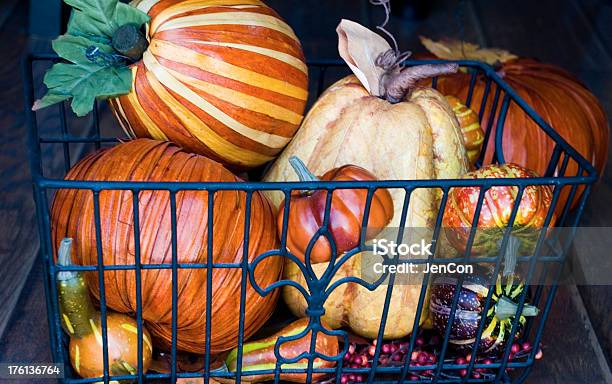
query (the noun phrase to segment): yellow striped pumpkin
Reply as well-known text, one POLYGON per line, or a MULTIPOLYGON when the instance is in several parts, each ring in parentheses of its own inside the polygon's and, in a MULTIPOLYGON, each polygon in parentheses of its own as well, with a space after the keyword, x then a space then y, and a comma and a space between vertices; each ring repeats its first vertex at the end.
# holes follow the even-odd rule
POLYGON ((446 98, 460 124, 464 139, 469 161, 473 168, 481 152, 483 146, 485 134, 480 124, 478 114, 464 104, 456 97, 451 95, 447 95, 446 98))
POLYGON ((244 169, 259 166, 274 158, 292 138, 301 123, 308 94, 308 73, 300 43, 293 31, 272 9, 259 0, 136 0, 131 4, 150 15, 151 19, 147 27, 148 48, 140 61, 132 65, 133 85, 131 93, 110 100, 111 107, 126 133, 133 137, 144 137, 172 141, 189 151, 210 157, 234 169, 244 169))

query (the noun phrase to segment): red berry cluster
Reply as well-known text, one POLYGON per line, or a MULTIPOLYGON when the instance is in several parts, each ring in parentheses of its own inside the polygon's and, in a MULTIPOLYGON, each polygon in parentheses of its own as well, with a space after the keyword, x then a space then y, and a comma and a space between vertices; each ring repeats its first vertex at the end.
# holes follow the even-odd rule
MULTIPOLYGON (((386 367, 393 366, 403 366, 407 357, 409 346, 409 342, 405 341, 391 341, 381 345, 378 362, 378 366, 386 367)), ((376 350, 376 339, 371 344, 358 346, 352 343, 344 357, 344 366, 350 368, 371 368, 376 350)), ((419 336, 415 341, 415 349, 410 356, 410 367, 434 365, 437 361, 437 357, 435 353, 425 349, 431 349, 439 344, 439 338, 436 336, 432 336, 426 346, 425 338, 419 336)), ((367 374, 351 373, 346 373, 342 375, 341 384, 364 382, 367 378, 367 374)), ((417 380, 421 377, 433 377, 433 370, 423 370, 419 372, 420 377, 413 374, 407 377, 411 380, 417 380)))
MULTIPOLYGON (((521 344, 515 343, 511 346, 511 350, 509 356, 509 361, 521 359, 525 357, 532 351, 532 345, 528 341, 521 344)), ((473 368, 471 375, 474 379, 486 378, 490 375, 495 375, 494 370, 483 368, 473 368)), ((470 352, 465 356, 459 356, 455 358, 454 363, 458 365, 464 365, 470 363, 472 356, 470 352)), ((475 364, 486 365, 494 364, 494 360, 495 356, 483 357, 478 356, 476 359, 475 364)), ((468 375, 468 369, 461 369, 458 373, 462 378, 468 375)), ((540 347, 534 357, 538 360, 544 356, 540 347)), ((507 368, 506 371, 511 371, 513 368, 507 368)))
MULTIPOLYGON (((433 335, 426 340, 420 336, 415 340, 414 350, 409 357, 411 368, 417 367, 434 366, 438 360, 437 352, 439 349, 440 339, 437 335, 433 335)), ((343 359, 344 368, 360 369, 371 367, 376 353, 376 339, 370 344, 359 344, 351 343, 343 359)), ((378 362, 378 367, 400 367, 404 365, 408 357, 409 341, 392 341, 381 344, 378 362)), ((512 344, 509 357, 511 361, 526 357, 532 350, 532 345, 528 341, 521 344, 517 343, 512 344)), ((358 383, 367 381, 368 373, 342 373, 340 384, 358 383)), ((472 368, 471 377, 475 379, 487 379, 495 376, 496 372, 494 369, 480 368, 472 368)), ((418 371, 411 371, 407 378, 413 380, 432 378, 434 374, 434 369, 423 369, 418 371)), ((471 351, 467 355, 446 359, 445 363, 461 365, 466 365, 472 360, 471 351)), ((477 356, 474 364, 489 365, 499 362, 499 356, 477 356)), ((443 377, 466 377, 469 371, 465 368, 457 371, 442 372, 443 377)), ((539 347, 534 359, 542 359, 542 351, 539 347)))

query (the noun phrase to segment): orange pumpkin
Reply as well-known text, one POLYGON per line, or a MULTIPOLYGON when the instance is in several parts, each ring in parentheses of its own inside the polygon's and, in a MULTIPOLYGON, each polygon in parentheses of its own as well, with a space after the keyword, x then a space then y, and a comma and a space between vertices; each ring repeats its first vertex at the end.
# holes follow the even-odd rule
MULTIPOLYGON (((601 172, 607 160, 609 128, 605 114, 598 100, 569 74, 554 66, 527 59, 519 59, 503 65, 501 73, 507 83, 554 128, 565 139, 601 172)), ((504 124, 503 143, 505 161, 522 165, 543 175, 549 163, 555 144, 538 125, 525 114, 516 104, 511 104, 504 124)), ((466 98, 469 86, 469 76, 462 73, 439 79, 438 85, 441 92, 466 98)), ((485 81, 477 81, 474 91, 472 108, 479 110, 485 86, 485 81)), ((492 161, 494 140, 489 140, 484 163, 492 161)), ((483 126, 487 127, 491 109, 489 104, 483 118, 483 126)), ((577 167, 573 160, 565 175, 575 175, 577 167)), ((492 86, 488 102, 492 103, 496 87, 492 86)), ((492 126, 492 137, 495 137, 497 117, 492 126)))
MULTIPOLYGON (((72 168, 67 175, 68 180, 201 182, 207 181, 236 182, 241 181, 217 163, 201 156, 185 153, 173 144, 140 138, 88 156, 72 168)), ((177 253, 178 263, 206 263, 210 256, 213 263, 240 263, 243 259, 243 249, 246 196, 244 192, 218 191, 214 195, 213 255, 208 255, 208 191, 181 191, 176 194, 177 253)), ((75 239, 75 263, 82 265, 97 265, 96 235, 93 195, 90 190, 62 189, 57 192, 52 208, 52 232, 54 244, 58 244, 65 236, 75 239)), ((135 251, 132 191, 104 190, 99 193, 99 203, 102 252, 105 265, 134 265, 135 251)), ((180 268, 178 272, 177 345, 180 350, 201 353, 205 351, 207 269, 180 268)), ((236 347, 238 341, 239 307, 242 273, 240 269, 215 269, 212 276, 211 331, 211 352, 216 353, 236 347)), ((156 190, 139 192, 140 250, 142 264, 170 263, 172 259, 170 197, 167 191, 156 190)), ((167 348, 172 344, 172 269, 143 269, 141 273, 142 315, 150 332, 160 347, 167 348)), ((274 217, 269 202, 257 191, 252 197, 250 238, 248 252, 249 261, 264 252, 277 247, 274 217)), ((104 276, 106 301, 111 309, 124 313, 134 313, 137 309, 134 271, 107 271, 104 276)), ((277 294, 261 297, 247 281, 246 298, 245 338, 251 335, 271 316, 277 294)), ((267 258, 255 272, 257 283, 264 287, 278 280, 283 262, 278 258, 267 258)), ((86 273, 86 279, 94 297, 101 296, 97 273, 86 273)))
MULTIPOLYGON (((609 136, 609 125, 602 105, 592 93, 571 74, 556 66, 525 58, 519 58, 505 51, 496 49, 482 49, 473 44, 456 42, 451 40, 435 42, 426 38, 421 38, 422 43, 436 56, 443 59, 473 59, 499 65, 498 74, 548 123, 571 145, 601 173, 607 163, 609 136)), ((515 103, 511 103, 504 123, 503 146, 505 161, 521 165, 543 175, 546 171, 556 143, 515 103)), ((438 90, 445 94, 450 94, 465 100, 469 91, 471 74, 459 73, 441 77, 438 81, 438 90)), ((479 112, 486 85, 486 78, 478 77, 474 88, 471 108, 479 112)), ((490 163, 493 155, 497 121, 502 103, 500 98, 492 128, 491 137, 485 150, 484 164, 490 163)), ((488 127, 496 86, 492 83, 481 126, 488 127)), ((565 188, 561 194, 557 206, 559 210, 563 208, 568 198, 570 188, 565 188)), ((576 161, 569 161, 565 176, 575 176, 578 170, 576 161)), ((581 194, 577 193, 574 205, 581 194)))
MULTIPOLYGON (((323 190, 315 191, 296 191, 292 192, 287 231, 287 249, 304 261, 309 242, 316 234, 323 224, 327 197, 327 191, 323 190)), ((341 254, 352 249, 358 245, 364 218, 368 193, 367 189, 338 189, 333 192, 329 216, 329 229, 336 246, 336 254, 341 254)), ((393 216, 393 201, 388 189, 379 189, 373 195, 371 202, 366 231, 366 240, 372 239, 390 222, 393 216)), ((376 180, 375 176, 368 171, 360 167, 352 165, 345 165, 327 172, 319 179, 338 181, 359 181, 376 180)), ((331 247, 327 237, 320 237, 313 246, 310 255, 310 260, 312 264, 330 261, 331 253, 331 247)), ((296 156, 290 160, 301 181, 311 181, 318 180, 296 156)), ((281 236, 284 218, 283 204, 281 204, 277 221, 279 237, 281 236)))
POLYGON ((236 169, 255 167, 275 158, 295 134, 301 122, 308 94, 308 73, 300 43, 293 31, 274 11, 259 0, 137 0, 132 4, 152 17, 146 31, 149 45, 142 58, 132 66, 133 84, 131 93, 110 100, 111 107, 126 133, 131 136, 173 141, 185 149, 211 158, 236 169))

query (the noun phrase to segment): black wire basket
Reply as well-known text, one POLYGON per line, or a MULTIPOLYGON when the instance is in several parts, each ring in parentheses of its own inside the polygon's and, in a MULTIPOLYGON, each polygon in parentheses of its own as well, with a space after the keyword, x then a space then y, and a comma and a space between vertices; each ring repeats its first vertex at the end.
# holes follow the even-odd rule
MULTIPOLYGON (((370 365, 356 368, 343 358, 352 345, 345 330, 327 330, 321 321, 323 304, 330 293, 342 283, 354 282, 373 290, 378 285, 349 277, 332 283, 333 275, 314 276, 310 264, 303 266, 309 286, 299 288, 308 302, 309 325, 298 335, 279 340, 274 347, 277 359, 274 368, 247 372, 241 369, 242 350, 238 354, 237 372, 213 368, 209 342, 203 357, 203 369, 197 372, 181 372, 177 367, 177 348, 175 338, 168 352, 170 369, 165 373, 144 373, 140 363, 132 375, 113 376, 109 369, 108 343, 106 326, 107 306, 103 283, 100 288, 100 303, 105 374, 99 378, 82 379, 71 369, 67 349, 67 335, 62 331, 56 283, 58 272, 66 270, 96 272, 102 281, 105 272, 116 270, 133 270, 138 298, 142 270, 171 269, 174 279, 180 269, 197 268, 208 270, 209 285, 215 269, 233 267, 242 271, 240 299, 240 329, 236 345, 241 349, 244 342, 244 287, 250 283, 262 296, 291 283, 284 279, 266 287, 259 287, 254 277, 255 266, 268 257, 293 257, 286 250, 287 223, 285 219, 279 248, 260 255, 253 261, 221 266, 211 260, 198 264, 181 264, 177 262, 177 220, 172 221, 172 261, 165 264, 144 264, 140 263, 139 246, 135 247, 135 263, 130 265, 107 265, 101 261, 99 195, 106 190, 132 191, 133 205, 137 206, 140 191, 168 190, 173 217, 176 216, 176 194, 188 190, 206 191, 211 196, 223 190, 241 190, 246 200, 245 244, 249 241, 250 202, 255 191, 278 190, 288 196, 295 190, 329 190, 359 188, 368 190, 367 215, 373 194, 378 188, 398 188, 406 191, 405 205, 410 204, 410 192, 418 188, 439 189, 443 194, 440 212, 444 212, 449 190, 454 187, 475 186, 481 187, 476 216, 482 207, 484 191, 494 186, 517 186, 519 197, 529 185, 551 185, 555 190, 546 222, 547 228, 554 211, 558 215, 556 225, 572 231, 577 225, 597 174, 591 164, 566 142, 487 65, 470 61, 456 62, 473 77, 465 104, 470 107, 476 79, 487 81, 479 114, 481 120, 488 107, 486 100, 492 97, 491 115, 485 128, 485 149, 490 141, 494 142, 493 163, 503 164, 503 126, 509 107, 515 105, 540 127, 555 145, 546 174, 538 178, 455 180, 414 180, 355 182, 332 182, 328 181, 275 183, 252 182, 240 183, 182 183, 66 181, 63 176, 77 160, 89 152, 113 145, 122 139, 103 136, 104 120, 108 113, 104 105, 97 106, 91 116, 78 120, 82 129, 75 133, 64 103, 55 111, 26 112, 29 125, 29 147, 39 230, 41 240, 40 261, 44 266, 46 299, 52 354, 55 362, 66 364, 65 383, 110 382, 114 380, 145 382, 174 382, 181 378, 198 379, 206 383, 213 380, 249 381, 249 376, 266 373, 279 383, 283 373, 306 373, 306 382, 311 382, 313 373, 326 374, 326 382, 346 383, 350 380, 381 383, 424 382, 440 383, 489 382, 523 382, 533 366, 545 323, 551 307, 571 240, 571 235, 556 240, 553 235, 540 234, 534 253, 517 259, 527 270, 526 281, 538 281, 520 294, 509 337, 512 341, 521 327, 520 341, 529 341, 534 347, 520 359, 510 359, 512 343, 507 343, 497 358, 484 364, 476 358, 478 347, 473 348, 469 361, 456 361, 449 346, 452 319, 456 316, 461 282, 457 280, 448 324, 439 337, 435 362, 412 364, 410 358, 391 366, 382 366, 379 361, 384 342, 382 331, 378 333, 370 365), (93 194, 95 223, 99 265, 63 267, 56 264, 51 236, 50 203, 52 194, 61 189, 89 190, 93 194), (279 355, 280 345, 308 333, 313 334, 310 350, 292 359, 279 355), (339 337, 342 347, 338 356, 325 356, 315 351, 315 338, 323 334, 339 337), (530 304, 540 308, 540 314, 523 324, 518 322, 528 295, 530 304), (314 368, 315 358, 333 361, 333 368, 314 368), (564 207, 556 207, 563 188, 569 189, 569 197, 564 207), (50 161, 59 150, 63 155, 63 164, 50 161), (304 359, 308 363, 299 369, 288 365, 304 359), (573 164, 577 174, 565 175, 569 164, 573 164), (46 114, 43 123, 39 124, 42 112, 46 114), (579 201, 573 210, 570 206, 574 200, 579 201), (485 369, 488 373, 476 376, 485 369), (494 119, 498 129, 493 130, 494 119)), ((329 82, 348 70, 339 61, 311 62, 309 66, 315 88, 311 95, 318 96, 329 82)), ((30 56, 25 63, 26 105, 30 106, 40 90, 40 78, 34 79, 35 69, 58 60, 55 56, 30 56)), ((426 305, 430 275, 423 277, 413 329, 420 328, 422 308, 426 305)), ((381 309, 381 329, 385 329, 394 280, 392 275, 387 285, 385 305, 381 309)), ((140 358, 143 352, 143 321, 140 300, 135 314, 140 358)), ((354 250, 331 259, 337 267, 368 247, 362 236, 361 244, 354 250)), ((418 332, 412 332, 402 344, 407 356, 412 356, 419 343, 418 332)), ((421 262, 435 263, 470 261, 469 249, 464 255, 449 259, 429 258, 421 262)), ((172 335, 176 335, 177 287, 174 283, 172 291, 172 335)), ((488 263, 497 276, 503 259, 502 254, 478 262, 488 263)), ((437 240, 441 231, 442 214, 438 214, 432 240, 437 240)), ((481 339, 486 324, 484 315, 479 322, 476 342, 481 339)), ((136 245, 140 242, 142 231, 136 224, 133 235, 136 245)), ((492 288, 486 296, 485 312, 492 306, 492 288)), ((515 203, 508 228, 512 227, 519 206, 515 203)), ((208 289, 204 298, 209 308, 213 292, 208 289)), ((202 331, 210 342, 210 329, 208 325, 202 331)), ((285 218, 289 213, 289 199, 285 199, 285 218)), ((509 240, 509 230, 504 235, 503 244, 509 240)), ((282 309, 277 312, 268 323, 280 321, 275 317, 282 309)), ((400 222, 405 224, 406 208, 400 222)), ((213 214, 213 206, 209 203, 209 215, 213 214)), ((408 66, 426 62, 407 62, 408 66)), ((434 78, 431 85, 435 88, 438 80, 434 78)), ((326 218, 330 208, 328 199, 326 218)))

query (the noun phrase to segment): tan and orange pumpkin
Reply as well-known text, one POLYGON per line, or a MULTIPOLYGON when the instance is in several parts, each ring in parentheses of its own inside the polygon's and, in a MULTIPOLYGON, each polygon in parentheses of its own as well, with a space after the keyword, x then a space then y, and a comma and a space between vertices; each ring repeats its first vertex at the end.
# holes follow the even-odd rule
MULTIPOLYGON (((238 178, 217 163, 204 157, 184 152, 171 143, 139 138, 90 155, 73 167, 66 176, 67 180, 197 182, 211 181, 240 182, 238 178)), ((242 191, 219 191, 215 193, 213 207, 213 223, 208 222, 208 192, 188 190, 176 193, 177 255, 179 264, 205 263, 211 258, 214 263, 240 263, 243 259, 243 251, 246 196, 242 191), (207 246, 212 239, 214 253, 209 256, 207 246), (208 238, 208 226, 213 224, 213 239, 208 238)), ((52 207, 52 232, 54 244, 58 244, 65 236, 75 239, 75 263, 82 265, 97 265, 96 231, 93 194, 88 190, 62 189, 57 192, 52 207)), ((123 190, 104 190, 99 193, 100 230, 103 260, 106 265, 133 265, 135 261, 135 248, 132 192, 123 190)), ((207 269, 182 268, 178 270, 177 347, 182 350, 201 353, 205 351, 207 269)), ((140 256, 142 264, 170 263, 172 259, 171 213, 169 191, 150 190, 139 193, 140 256)), ((217 353, 237 346, 240 308, 241 269, 214 269, 212 278, 211 329, 211 353, 217 353)), ((172 269, 157 269, 141 270, 142 316, 156 342, 162 347, 169 348, 172 338, 172 269)), ((256 192, 252 197, 250 238, 248 252, 248 260, 277 247, 275 220, 271 207, 265 197, 256 192)), ((104 276, 106 301, 111 309, 124 313, 133 313, 137 311, 135 276, 133 271, 107 271, 104 276)), ((262 297, 247 283, 244 333, 247 338, 261 327, 271 314, 276 302, 277 293, 262 297)), ((264 287, 280 278, 282 263, 279 258, 268 258, 255 271, 257 283, 264 287)), ((99 297, 100 289, 96 272, 85 276, 93 296, 99 297)))
POLYGON ((132 65, 133 85, 131 93, 109 100, 113 110, 121 125, 130 136, 172 141, 189 151, 204 155, 236 169, 255 167, 275 158, 291 139, 301 123, 308 94, 308 73, 300 43, 293 31, 274 11, 259 0, 136 0, 131 4, 152 17, 147 28, 148 47, 141 60, 132 65))
MULTIPOLYGON (((329 170, 351 164, 362 167, 381 180, 410 180, 444 178, 459 178, 468 171, 469 165, 461 129, 456 117, 444 96, 434 89, 415 86, 418 79, 456 71, 457 65, 419 66, 410 68, 385 70, 374 63, 372 58, 383 57, 390 47, 382 37, 354 22, 343 20, 338 28, 340 53, 351 66, 355 74, 340 80, 327 89, 311 109, 294 139, 275 162, 265 177, 265 181, 290 181, 298 179, 288 161, 291 156, 298 156, 314 174, 324 174, 329 170)), ((332 327, 348 326, 358 334, 373 338, 378 334, 387 285, 381 285, 372 292, 358 284, 349 283, 339 286, 325 302, 323 320, 332 327)), ((419 281, 394 287, 384 337, 397 338, 409 334, 413 328, 421 287, 419 281)), ((405 226, 424 229, 423 237, 431 241, 428 229, 432 226, 438 207, 436 190, 421 188, 411 192, 405 226)), ((376 258, 358 254, 347 261, 334 276, 334 281, 347 276, 362 277, 363 273, 376 258)), ((294 314, 303 316, 307 307, 306 301, 294 287, 284 287, 283 297, 294 314)), ((389 189, 393 202, 394 215, 388 227, 399 227, 406 191, 402 189, 389 189)), ((288 261, 285 265, 284 276, 304 285, 304 277, 295 263, 288 261)), ((313 264, 313 269, 318 277, 323 274, 329 263, 313 264)), ((278 207, 283 198, 283 193, 270 193, 274 205, 278 207)))

